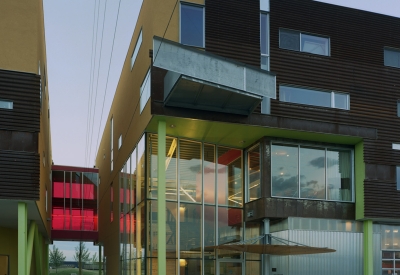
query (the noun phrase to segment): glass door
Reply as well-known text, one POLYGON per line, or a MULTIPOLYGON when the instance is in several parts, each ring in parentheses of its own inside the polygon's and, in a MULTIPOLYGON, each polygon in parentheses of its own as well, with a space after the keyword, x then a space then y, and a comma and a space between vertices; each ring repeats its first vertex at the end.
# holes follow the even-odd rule
POLYGON ((242 266, 242 262, 232 261, 219 261, 218 266, 218 275, 242 275, 243 273, 242 266))

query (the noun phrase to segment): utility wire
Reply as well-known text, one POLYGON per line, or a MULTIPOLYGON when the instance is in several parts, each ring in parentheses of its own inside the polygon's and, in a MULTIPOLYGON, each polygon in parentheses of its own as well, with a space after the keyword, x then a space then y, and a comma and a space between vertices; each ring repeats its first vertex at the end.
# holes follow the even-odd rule
POLYGON ((107 4, 107 0, 105 2, 103 18, 103 23, 101 37, 100 51, 99 62, 97 73, 97 78, 95 92, 95 99, 92 123, 92 129, 90 137, 89 150, 89 162, 90 164, 90 160, 92 145, 93 133, 94 125, 94 121, 96 110, 97 95, 99 78, 99 74, 101 62, 102 52, 103 38, 105 22, 106 10, 107 4))
POLYGON ((89 95, 88 102, 87 117, 86 136, 85 155, 84 161, 84 165, 86 166, 87 160, 87 156, 88 152, 87 148, 89 135, 88 133, 89 131, 89 127, 91 112, 91 89, 93 61, 93 57, 94 37, 94 33, 96 18, 96 10, 97 0, 96 0, 93 14, 93 20, 92 37, 92 41, 91 60, 91 66, 89 74, 90 74, 89 84, 89 88, 88 97, 89 95))
POLYGON ((118 23, 121 0, 119 0, 118 10, 117 15, 115 27, 114 31, 114 35, 113 39, 111 52, 108 69, 107 78, 104 93, 102 108, 101 115, 101 119, 99 124, 98 135, 96 144, 96 148, 98 148, 99 137, 103 114, 105 101, 108 84, 111 64, 113 53, 114 45, 115 41, 116 31, 118 23))

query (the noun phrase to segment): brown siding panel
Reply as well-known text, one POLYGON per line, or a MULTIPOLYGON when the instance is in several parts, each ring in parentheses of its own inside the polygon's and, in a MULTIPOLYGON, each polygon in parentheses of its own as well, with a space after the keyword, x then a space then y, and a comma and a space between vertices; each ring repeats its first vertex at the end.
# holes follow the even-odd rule
POLYGON ((40 131, 40 76, 34 74, 0 70, 0 99, 9 100, 13 102, 13 110, 0 109, 0 129, 21 131, 38 132, 40 131))
POLYGON ((400 120, 397 116, 397 101, 400 97, 400 69, 385 67, 383 63, 383 50, 385 46, 400 48, 400 19, 373 13, 307 0, 270 0, 271 71, 277 74, 277 100, 271 100, 271 114, 275 116, 346 124, 353 126, 369 127, 377 129, 378 139, 364 139, 364 160, 367 164, 364 188, 365 196, 365 217, 400 218, 400 211, 396 210, 400 201, 400 192, 396 189, 394 167, 400 164, 400 151, 392 150, 392 143, 400 143, 400 120), (279 102, 279 84, 290 84, 344 92, 350 94, 350 111, 279 102), (279 28, 286 28, 330 37, 331 56, 322 56, 287 50, 279 48, 279 28))
POLYGON ((39 200, 39 178, 40 177, 39 170, 40 160, 39 154, 10 151, 0 151, 0 199, 12 199, 35 200, 39 200))
POLYGON ((205 0, 205 42, 206 50, 224 57, 231 58, 260 68, 260 5, 259 0, 205 0))

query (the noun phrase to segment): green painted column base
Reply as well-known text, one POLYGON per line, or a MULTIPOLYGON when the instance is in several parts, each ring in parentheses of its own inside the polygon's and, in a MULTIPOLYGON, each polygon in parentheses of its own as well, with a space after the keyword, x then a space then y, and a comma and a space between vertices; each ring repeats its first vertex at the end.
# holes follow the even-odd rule
POLYGON ((364 275, 374 275, 373 272, 373 222, 370 220, 366 220, 368 221, 364 221, 364 231, 363 236, 364 252, 363 250, 364 256, 364 275))

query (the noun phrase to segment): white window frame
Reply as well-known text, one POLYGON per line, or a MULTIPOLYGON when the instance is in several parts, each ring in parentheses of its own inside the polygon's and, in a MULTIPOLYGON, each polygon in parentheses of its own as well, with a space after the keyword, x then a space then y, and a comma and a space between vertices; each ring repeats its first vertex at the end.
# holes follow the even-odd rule
POLYGON ((287 50, 289 50, 301 52, 318 55, 321 56, 331 56, 331 50, 330 41, 330 37, 323 35, 316 34, 303 32, 295 30, 280 28, 279 31, 279 48, 287 50), (312 36, 315 37, 320 38, 327 39, 327 53, 326 55, 322 54, 312 53, 313 52, 304 51, 302 48, 302 35, 312 36), (299 33, 299 50, 289 49, 281 47, 281 31, 285 31, 285 30, 299 33))
POLYGON ((118 150, 121 148, 122 144, 122 133, 119 137, 118 142, 118 150))
POLYGON ((139 51, 140 50, 143 39, 142 34, 142 29, 140 29, 140 32, 137 39, 134 50, 131 57, 131 70, 132 70, 138 55, 139 51))
POLYGON ((187 2, 180 2, 179 17, 179 43, 183 44, 182 43, 181 35, 182 35, 181 27, 182 19, 182 5, 190 6, 200 8, 202 9, 203 19, 203 27, 202 25, 203 31, 202 46, 195 45, 191 45, 185 44, 184 45, 196 47, 201 48, 205 48, 205 6, 187 2))
POLYGON ((140 88, 140 114, 141 114, 150 98, 151 92, 151 70, 150 68, 147 72, 145 77, 140 88))
POLYGON ((332 108, 342 110, 350 110, 350 95, 349 93, 339 92, 331 90, 324 90, 313 88, 308 87, 291 85, 287 84, 283 84, 279 85, 280 92, 282 87, 294 88, 308 90, 315 92, 328 93, 330 93, 331 101, 331 106, 329 107, 311 104, 294 102, 286 100, 282 100, 281 98, 281 94, 279 95, 279 99, 281 102, 285 102, 304 105, 315 106, 323 108, 332 108), (346 95, 348 99, 346 108, 341 108, 335 107, 335 95, 338 94, 346 95))

